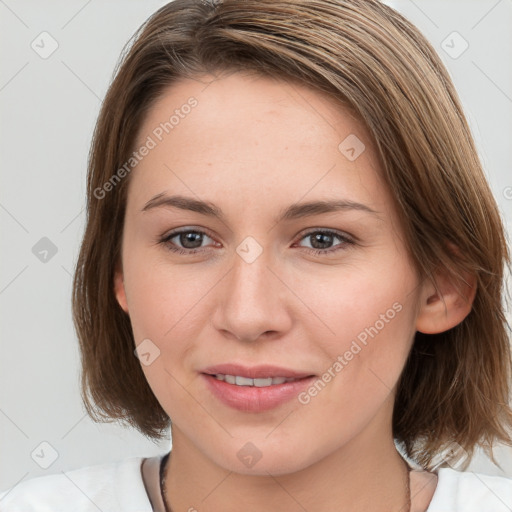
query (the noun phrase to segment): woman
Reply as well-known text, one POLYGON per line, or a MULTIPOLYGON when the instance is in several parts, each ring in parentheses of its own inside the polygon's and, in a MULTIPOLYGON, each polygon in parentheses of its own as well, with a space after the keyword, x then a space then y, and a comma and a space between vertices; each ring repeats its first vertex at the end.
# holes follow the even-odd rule
POLYGON ((122 60, 104 101, 92 145, 88 182, 88 219, 74 280, 74 317, 82 353, 84 401, 93 419, 124 421, 154 440, 172 430, 172 452, 152 459, 134 458, 26 481, 1 496, 2 510, 110 510, 211 511, 250 510, 494 512, 512 509, 511 480, 456 471, 449 466, 469 462, 475 447, 510 441, 510 353, 501 298, 504 266, 509 262, 502 224, 451 81, 433 49, 408 21, 377 0, 255 1, 229 0, 217 3, 195 0, 177 0, 161 8, 143 25, 122 60))

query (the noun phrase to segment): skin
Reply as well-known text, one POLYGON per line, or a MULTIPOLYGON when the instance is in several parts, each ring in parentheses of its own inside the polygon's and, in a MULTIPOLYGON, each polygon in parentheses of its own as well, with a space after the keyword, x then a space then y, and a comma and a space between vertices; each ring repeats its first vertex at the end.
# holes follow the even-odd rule
MULTIPOLYGON (((154 393, 172 420, 172 450, 165 484, 172 510, 225 511, 243 510, 333 511, 343 502, 349 511, 406 510, 405 465, 394 447, 391 425, 395 388, 416 332, 443 332, 460 322, 470 311, 474 287, 462 298, 448 280, 439 274, 439 296, 431 282, 420 280, 410 260, 390 191, 382 180, 378 158, 365 127, 331 98, 308 87, 246 73, 184 79, 168 88, 148 113, 139 133, 139 144, 192 95, 199 104, 140 162, 130 176, 121 259, 113 284, 118 302, 130 316, 136 345, 149 338, 161 354, 143 370, 154 393), (220 363, 275 364, 320 376, 350 348, 352 341, 397 303, 402 308, 307 405, 294 399, 269 411, 257 413, 237 411, 218 401, 207 388, 199 372, 207 366, 220 363), (344 198, 365 205, 377 213, 349 209, 275 222, 275 218, 292 203, 344 198), (163 206, 142 210, 153 197, 161 193, 181 195, 213 203, 225 214, 222 220, 196 212, 163 206), (207 232, 197 254, 177 254, 168 247, 186 247, 178 235, 164 243, 161 239, 178 228, 207 232), (355 134, 367 148, 352 162, 337 147, 349 134, 355 134), (263 252, 249 264, 235 250, 248 235, 255 239, 263 252), (352 243, 333 237, 314 255, 311 232, 330 229, 350 238, 352 243), (243 465, 236 453, 249 441, 257 447, 262 457, 251 469, 243 465)), ((425 510, 436 485, 421 485, 412 477, 413 510, 425 510)))

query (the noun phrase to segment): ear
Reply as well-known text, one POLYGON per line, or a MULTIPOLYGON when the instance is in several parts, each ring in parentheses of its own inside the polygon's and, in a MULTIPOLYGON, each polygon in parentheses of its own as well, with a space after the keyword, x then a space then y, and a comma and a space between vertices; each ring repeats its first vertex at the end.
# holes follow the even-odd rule
POLYGON ((124 276, 121 264, 119 263, 116 267, 114 275, 114 291, 117 301, 124 312, 128 314, 128 307, 125 288, 124 283, 124 276))
POLYGON ((446 271, 436 273, 435 278, 437 289, 433 282, 425 280, 420 297, 419 312, 416 321, 416 330, 426 334, 435 334, 447 331, 462 322, 471 311, 477 288, 476 275, 464 274, 462 282, 446 271))

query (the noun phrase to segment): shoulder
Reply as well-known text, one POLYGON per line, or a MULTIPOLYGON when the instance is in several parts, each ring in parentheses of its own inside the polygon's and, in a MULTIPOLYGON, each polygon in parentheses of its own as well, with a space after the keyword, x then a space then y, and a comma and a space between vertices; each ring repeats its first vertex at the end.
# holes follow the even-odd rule
POLYGON ((72 503, 72 509, 78 512, 100 511, 105 512, 151 512, 152 508, 148 499, 141 473, 141 464, 144 459, 140 457, 132 457, 121 461, 87 467, 34 478, 21 482, 10 489, 0 492, 0 511, 5 512, 68 512, 72 503))
POLYGON ((430 505, 426 512, 510 512, 512 508, 512 479, 471 472, 460 472, 446 467, 438 470, 438 484, 430 505))

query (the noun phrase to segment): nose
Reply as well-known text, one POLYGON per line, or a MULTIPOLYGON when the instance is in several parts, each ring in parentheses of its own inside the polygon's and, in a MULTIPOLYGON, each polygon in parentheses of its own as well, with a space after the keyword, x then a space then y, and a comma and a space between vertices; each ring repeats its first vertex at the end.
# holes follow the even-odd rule
POLYGON ((249 263, 237 254, 234 254, 232 269, 222 281, 222 285, 218 291, 219 295, 218 305, 213 316, 213 325, 218 330, 241 341, 254 341, 264 337, 278 337, 287 331, 292 325, 290 298, 290 293, 282 282, 287 280, 278 278, 279 271, 264 252, 256 260, 249 263))

